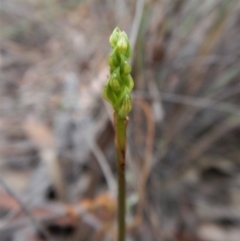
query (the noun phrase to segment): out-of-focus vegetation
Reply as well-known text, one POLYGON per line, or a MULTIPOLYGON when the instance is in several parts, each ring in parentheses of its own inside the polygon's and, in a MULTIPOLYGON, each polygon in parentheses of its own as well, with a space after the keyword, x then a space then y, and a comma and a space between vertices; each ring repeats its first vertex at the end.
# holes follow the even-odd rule
POLYGON ((132 73, 135 83, 133 94, 133 110, 129 116, 127 158, 127 235, 129 241, 165 241, 169 240, 190 241, 238 241, 240 236, 240 128, 240 2, 236 0, 163 0, 159 1, 141 0, 134 1, 124 0, 107 1, 55 0, 1 0, 0 5, 0 194, 0 241, 67 240, 89 241, 114 240, 115 235, 116 195, 116 182, 115 151, 113 143, 112 110, 101 98, 102 88, 108 77, 107 58, 110 52, 108 37, 116 25, 128 33, 133 48, 132 73))

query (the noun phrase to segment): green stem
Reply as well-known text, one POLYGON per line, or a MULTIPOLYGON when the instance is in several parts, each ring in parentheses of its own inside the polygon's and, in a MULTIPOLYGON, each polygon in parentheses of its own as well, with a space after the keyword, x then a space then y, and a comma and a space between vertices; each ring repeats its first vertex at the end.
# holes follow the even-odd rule
POLYGON ((114 113, 114 117, 115 137, 115 142, 117 154, 117 159, 118 181, 118 237, 117 241, 125 241, 125 231, 126 227, 125 222, 125 205, 126 207, 125 201, 126 203, 125 196, 126 189, 125 172, 125 164, 126 142, 126 130, 128 119, 127 117, 125 118, 118 117, 116 113, 114 113))

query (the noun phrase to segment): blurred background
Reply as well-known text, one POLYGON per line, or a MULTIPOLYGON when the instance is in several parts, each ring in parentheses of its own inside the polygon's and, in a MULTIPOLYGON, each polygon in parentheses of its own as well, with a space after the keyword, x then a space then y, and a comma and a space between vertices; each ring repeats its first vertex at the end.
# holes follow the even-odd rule
POLYGON ((129 35, 133 50, 132 73, 135 83, 133 94, 133 109, 129 116, 127 156, 127 241, 240 241, 240 29, 240 0, 234 0, 117 0, 113 1, 101 0, 0 0, 0 241, 115 241, 116 193, 116 162, 112 121, 112 109, 101 97, 102 88, 108 77, 107 61, 110 50, 108 38, 117 25, 129 35))

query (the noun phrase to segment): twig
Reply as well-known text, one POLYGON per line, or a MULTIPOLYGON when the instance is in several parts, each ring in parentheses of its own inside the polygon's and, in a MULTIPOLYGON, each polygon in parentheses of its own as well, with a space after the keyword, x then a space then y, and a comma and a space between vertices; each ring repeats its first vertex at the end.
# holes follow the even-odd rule
POLYGON ((218 101, 222 101, 228 98, 230 98, 240 93, 240 84, 238 84, 233 86, 232 86, 228 89, 226 89, 219 91, 220 93, 217 92, 217 97, 216 94, 215 95, 218 101))
MULTIPOLYGON (((143 11, 144 7, 145 0, 138 0, 136 4, 135 16, 134 17, 131 31, 130 36, 130 40, 131 46, 133 50, 134 51, 139 30, 142 18, 143 11)), ((130 62, 131 63, 133 58, 132 58, 130 62)))
MULTIPOLYGON (((178 180, 185 176, 185 175, 192 166, 193 162, 209 149, 210 147, 230 131, 240 126, 240 118, 238 117, 229 117, 228 119, 214 128, 207 136, 203 136, 199 141, 195 143, 194 147, 193 147, 188 155, 181 160, 180 159, 180 163, 182 163, 182 168, 178 172, 165 182, 162 182, 160 186, 161 189, 165 189, 179 182, 178 181, 178 180)), ((194 162, 194 166, 196 163, 194 162)))
POLYGON ((154 80, 153 76, 153 72, 151 71, 149 71, 145 74, 147 74, 147 78, 151 79, 150 80, 148 83, 148 87, 150 95, 154 97, 155 99, 152 103, 152 108, 155 122, 161 122, 164 118, 165 115, 164 110, 162 105, 161 96, 158 90, 158 88, 156 83, 154 80))
MULTIPOLYGON (((169 133, 165 133, 165 145, 156 159, 160 160, 164 158, 167 152, 168 147, 173 140, 175 140, 175 136, 180 132, 182 128, 186 127, 187 125, 197 112, 199 108, 200 109, 205 108, 224 112, 229 113, 236 115, 240 115, 240 109, 238 106, 224 102, 211 99, 207 98, 201 98, 175 94, 163 92, 160 92, 161 96, 161 101, 166 101, 176 103, 180 103, 185 105, 197 107, 197 109, 194 109, 193 112, 186 116, 187 120, 179 123, 179 126, 174 127, 169 130, 169 133)), ((158 97, 154 97, 143 91, 136 91, 133 93, 133 97, 137 98, 154 99, 158 100, 158 97)), ((189 106, 188 108, 189 112, 191 109, 189 106)))
POLYGON ((202 108, 211 109, 228 113, 235 114, 240 114, 240 109, 238 106, 224 102, 211 99, 207 98, 202 98, 194 97, 183 95, 176 94, 163 92, 159 92, 161 96, 161 100, 158 97, 152 96, 146 92, 137 90, 132 93, 133 98, 138 99, 140 98, 152 100, 166 101, 167 102, 178 103, 186 105, 193 106, 198 108, 202 108))
POLYGON ((187 164, 193 160, 197 160, 195 159, 198 158, 209 148, 217 141, 224 136, 230 131, 237 127, 239 127, 240 122, 240 118, 235 116, 236 117, 230 117, 222 123, 218 124, 215 128, 206 135, 201 138, 196 142, 191 150, 186 157, 183 158, 180 162, 180 163, 187 164))
POLYGON ((31 212, 22 201, 18 196, 8 185, 0 176, 0 182, 1 184, 9 195, 13 197, 17 202, 21 208, 29 218, 30 219, 32 224, 35 226, 36 230, 38 230, 42 232, 47 239, 47 240, 52 241, 54 240, 50 235, 46 229, 38 222, 32 214, 31 212))
POLYGON ((155 127, 154 118, 149 105, 146 101, 140 100, 138 100, 137 103, 140 106, 144 113, 147 121, 147 131, 145 144, 146 144, 144 160, 142 169, 141 170, 141 176, 139 184, 139 188, 140 194, 139 193, 140 199, 140 205, 143 205, 144 201, 144 193, 146 185, 147 180, 151 170, 152 164, 152 158, 153 144, 155 131, 155 127))
POLYGON ((102 151, 94 140, 90 140, 86 137, 88 145, 95 156, 104 175, 107 183, 108 188, 113 195, 116 196, 116 181, 109 165, 107 160, 102 151))
MULTIPOLYGON (((34 207, 33 206, 34 210, 40 209, 49 210, 50 214, 39 217, 40 218, 36 217, 38 222, 42 224, 52 222, 59 219, 67 216, 70 215, 69 210, 69 208, 62 204, 58 203, 53 203, 55 204, 45 204, 40 206, 34 207)), ((79 205, 71 207, 72 212, 77 216, 81 218, 81 220, 92 227, 97 230, 100 230, 102 226, 100 220, 99 220, 93 215, 88 212, 83 206, 79 205)), ((22 218, 17 221, 15 221, 11 224, 9 224, 5 227, 0 227, 0 237, 8 233, 13 232, 17 229, 24 227, 30 224, 31 220, 27 219, 25 218, 26 217, 22 218)))

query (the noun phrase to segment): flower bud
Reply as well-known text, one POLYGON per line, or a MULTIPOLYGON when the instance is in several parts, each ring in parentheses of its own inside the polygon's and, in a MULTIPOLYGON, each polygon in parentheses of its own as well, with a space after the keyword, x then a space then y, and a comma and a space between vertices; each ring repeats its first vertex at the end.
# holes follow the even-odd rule
POLYGON ((129 59, 131 57, 132 53, 131 47, 129 42, 128 48, 125 54, 126 59, 129 59))
POLYGON ((118 78, 116 73, 113 73, 109 81, 109 83, 112 89, 117 92, 121 89, 118 78))
POLYGON ((127 62, 129 61, 124 60, 121 65, 121 74, 126 75, 128 75, 131 71, 131 67, 129 63, 127 62))
POLYGON ((123 118, 125 118, 127 115, 131 110, 132 109, 131 98, 129 94, 125 95, 125 97, 121 106, 118 114, 123 118))
POLYGON ((117 48, 120 53, 125 54, 127 52, 129 44, 129 41, 127 36, 125 32, 122 32, 118 40, 117 44, 117 48))
POLYGON ((117 49, 115 48, 110 55, 108 61, 109 65, 112 69, 116 69, 114 68, 118 67, 119 63, 119 61, 117 53, 117 49))
POLYGON ((117 27, 116 27, 111 35, 109 39, 109 42, 112 48, 115 48, 118 40, 119 38, 120 33, 120 29, 117 27))
POLYGON ((114 105, 115 102, 116 104, 117 98, 110 86, 109 86, 107 82, 104 87, 103 94, 104 99, 113 105, 114 105))
POLYGON ((128 75, 125 77, 124 76, 123 83, 126 84, 124 85, 128 87, 129 91, 131 91, 132 90, 134 86, 134 82, 130 74, 128 75))

